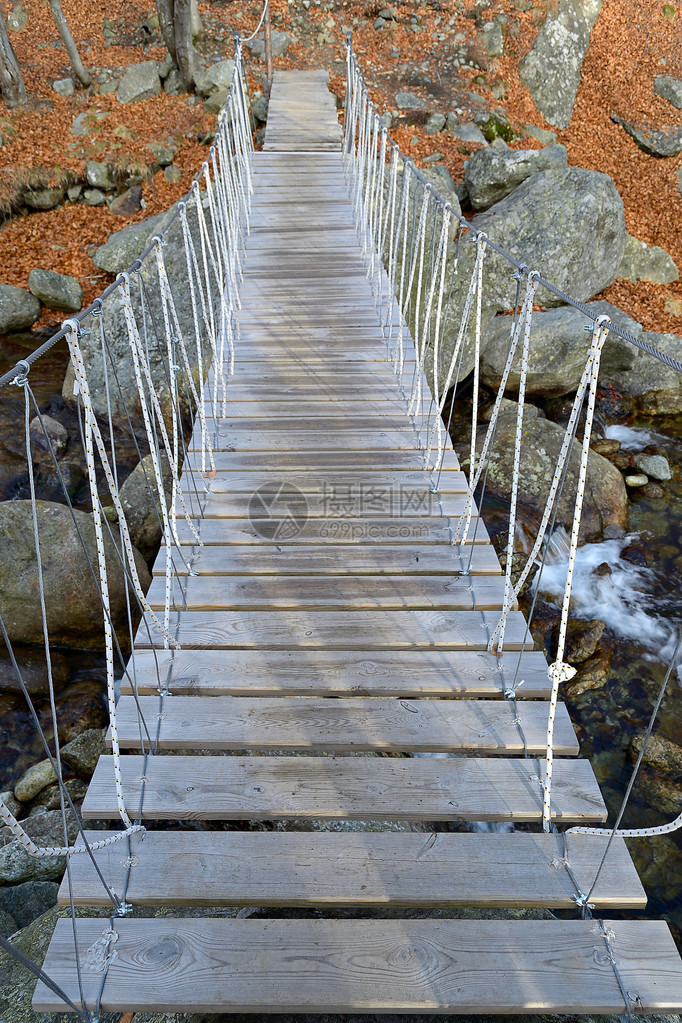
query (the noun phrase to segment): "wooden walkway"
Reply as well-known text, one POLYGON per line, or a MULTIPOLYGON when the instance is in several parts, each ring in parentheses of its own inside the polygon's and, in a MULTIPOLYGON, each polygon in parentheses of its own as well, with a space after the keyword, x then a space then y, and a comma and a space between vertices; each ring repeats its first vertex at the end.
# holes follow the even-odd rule
MULTIPOLYGON (((104 877, 136 907, 263 907, 250 917, 117 919, 118 937, 102 994, 102 1010, 200 1012, 623 1012, 623 998, 597 922, 574 919, 457 919, 458 907, 576 909, 561 836, 540 834, 543 761, 549 686, 545 656, 532 650, 520 612, 511 613, 502 664, 485 650, 504 595, 499 565, 481 522, 473 550, 451 546, 451 527, 463 504, 466 481, 449 446, 438 496, 434 495, 384 349, 348 201, 335 108, 322 72, 276 73, 264 151, 256 154, 252 225, 242 293, 241 338, 226 420, 218 423, 217 473, 200 527, 204 543, 187 584, 186 604, 172 619, 183 650, 171 657, 158 635, 141 627, 119 705, 121 746, 139 747, 138 717, 131 687, 134 676, 146 720, 158 725, 160 754, 146 761, 133 751, 123 757, 122 777, 127 809, 157 829, 97 855, 104 877), (525 822, 534 829, 512 834, 437 830, 435 822, 525 822), (501 695, 514 677, 518 656, 524 684, 515 710, 501 695), (159 703, 155 658, 173 695, 159 703), (252 821, 285 821, 287 830, 248 830, 252 821), (208 830, 191 830, 199 822, 237 822, 208 830), (267 907, 300 909, 283 919, 267 907)), ((675 1012, 682 1001, 682 969, 666 923, 616 920, 608 923, 618 971, 636 1011, 675 1012)), ((577 758, 578 745, 566 708, 558 706, 553 810, 558 824, 602 822, 607 814, 590 764, 577 758)), ((598 910, 643 908, 645 895, 623 841, 615 841, 592 898, 598 910)), ((58 923, 44 969, 78 1000, 71 923, 58 923)), ((83 807, 86 818, 117 819, 112 758, 101 758, 83 807)), ((566 846, 571 872, 583 891, 589 890, 605 846, 601 839, 573 835, 566 846)), ((103 888, 86 856, 71 858, 72 887, 79 906, 106 905, 103 888)), ((93 1007, 102 974, 88 966, 87 951, 102 938, 103 920, 83 919, 78 926, 86 1001, 93 1007)), ((53 994, 39 983, 33 1004, 40 1012, 62 1008, 53 994)), ((158 574, 149 593, 153 606, 163 608, 164 579, 158 574)))

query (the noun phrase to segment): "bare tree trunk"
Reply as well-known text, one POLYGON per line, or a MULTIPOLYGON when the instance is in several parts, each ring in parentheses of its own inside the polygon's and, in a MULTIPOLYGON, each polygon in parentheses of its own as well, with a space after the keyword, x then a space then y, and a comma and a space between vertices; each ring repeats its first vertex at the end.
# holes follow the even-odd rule
POLYGON ((191 88, 194 84, 196 69, 196 52, 194 46, 192 28, 192 0, 174 0, 174 14, 176 61, 180 72, 187 86, 191 88))
POLYGON ((92 81, 89 73, 85 68, 82 62, 72 35, 65 17, 62 11, 60 0, 48 0, 49 5, 62 40, 70 60, 71 66, 75 74, 83 86, 88 87, 92 81))
POLYGON ((2 11, 0 9, 0 94, 9 108, 27 103, 27 93, 19 65, 8 35, 2 11))
POLYGON ((159 20, 159 25, 164 42, 169 53, 174 61, 176 60, 176 49, 174 19, 174 0, 156 0, 156 7, 159 20))
POLYGON ((271 92, 273 72, 272 57, 271 26, 270 7, 269 2, 265 11, 264 30, 264 47, 266 66, 266 81, 265 94, 269 97, 271 92))
POLYGON ((203 29, 201 18, 198 9, 198 0, 191 0, 191 15, 192 33, 194 40, 201 36, 203 29))

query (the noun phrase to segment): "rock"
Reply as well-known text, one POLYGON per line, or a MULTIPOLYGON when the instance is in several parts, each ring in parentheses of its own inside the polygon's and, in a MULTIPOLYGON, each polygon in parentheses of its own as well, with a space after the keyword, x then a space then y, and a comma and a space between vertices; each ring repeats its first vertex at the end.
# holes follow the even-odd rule
POLYGON ((90 728, 101 729, 108 725, 109 718, 105 698, 105 689, 102 680, 81 679, 67 686, 57 697, 59 732, 61 741, 68 744, 90 728))
MULTIPOLYGON (((92 642, 101 643, 103 623, 99 592, 91 575, 70 510, 64 505, 40 501, 37 506, 38 525, 41 542, 47 618, 51 639, 55 644, 82 648, 92 642)), ((43 639, 30 500, 0 502, 0 533, 4 539, 0 552, 0 609, 11 640, 20 643, 40 643, 43 639)), ((111 538, 105 533, 105 546, 113 622, 127 623, 126 582, 111 538)), ((77 510, 73 512, 91 562, 97 572, 97 552, 93 522, 90 514, 77 510)), ((142 586, 146 589, 151 581, 144 560, 137 553, 135 559, 142 586)))
MULTIPOLYGON (((44 807, 47 811, 61 809, 61 793, 59 783, 55 783, 44 788, 34 799, 32 803, 32 811, 37 807, 44 807)), ((88 786, 85 782, 79 779, 70 779, 65 782, 65 789, 74 805, 81 803, 86 794, 88 786)))
POLYGON ((60 458, 65 452, 68 442, 68 434, 66 429, 60 422, 44 413, 41 417, 36 415, 30 422, 30 432, 32 449, 50 453, 50 446, 56 457, 60 458))
POLYGON ((408 91, 401 91, 397 93, 395 98, 396 106, 399 110, 422 110, 426 108, 426 101, 413 93, 408 91))
POLYGON ((0 284, 0 334, 4 334, 9 332, 27 330, 40 318, 41 313, 39 301, 28 291, 22 288, 4 284, 0 284))
POLYGON ((152 236, 160 231, 167 218, 167 214, 158 214, 143 221, 125 227, 109 236, 107 242, 98 248, 92 258, 96 267, 108 273, 117 274, 127 269, 141 253, 145 248, 152 236))
POLYGON ((111 168, 108 163, 89 160, 86 163, 86 178, 87 182, 91 187, 106 190, 116 186, 111 174, 111 168))
POLYGON ((10 914, 16 922, 17 929, 26 927, 35 919, 56 905, 59 885, 53 882, 45 881, 29 881, 0 890, 0 908, 10 914))
POLYGON ((625 483, 628 487, 637 488, 645 486, 648 482, 647 476, 643 474, 630 474, 625 476, 625 483))
POLYGON ((40 188, 27 188, 24 194, 24 200, 27 206, 33 209, 41 211, 52 209, 59 205, 64 199, 66 192, 65 188, 60 186, 40 188))
POLYGON ((29 768, 16 783, 14 790, 14 796, 20 802, 31 802, 38 794, 43 789, 57 781, 57 777, 49 760, 45 759, 29 768))
MULTIPOLYGON (((666 774, 670 774, 678 778, 682 777, 682 746, 654 733, 649 738, 641 764, 666 774)), ((643 732, 632 737, 628 750, 630 761, 635 762, 641 751, 645 737, 643 732)))
POLYGON ((269 104, 268 98, 262 94, 256 94, 253 100, 251 110, 253 117, 258 121, 262 123, 266 123, 269 104))
MULTIPOLYGON (((638 409, 649 415, 674 415, 682 411, 682 382, 678 371, 670 368, 645 352, 614 336, 608 342, 605 352, 611 360, 620 359, 620 368, 603 374, 602 379, 609 381, 623 397, 629 398, 638 409)), ((679 359, 682 351, 682 338, 674 334, 662 334, 651 332, 640 332, 639 336, 645 342, 675 359, 679 359)))
POLYGON ((71 131, 74 135, 86 137, 92 134, 90 125, 91 119, 91 111, 84 111, 77 115, 72 124, 71 131))
POLYGON ((525 125, 525 131, 527 136, 535 139, 545 145, 553 143, 557 141, 557 135, 555 132, 532 125, 525 125))
POLYGON ((666 75, 658 75, 654 82, 654 91, 661 97, 665 99, 678 109, 682 109, 682 80, 666 75))
POLYGON ((74 81, 70 78, 66 78, 55 81, 53 84, 53 90, 63 97, 68 97, 73 95, 75 91, 74 81))
POLYGON ((83 193, 83 197, 88 205, 93 206, 100 206, 106 204, 106 195, 99 189, 85 189, 83 193))
POLYGON ((147 149, 150 153, 153 159, 160 167, 164 168, 172 164, 177 154, 179 148, 174 139, 169 138, 166 142, 152 142, 147 145, 147 149))
MULTIPOLYGON (((48 692, 47 664, 44 649, 40 647, 16 646, 13 650, 25 685, 31 695, 42 695, 48 692)), ((19 681, 8 654, 0 650, 0 690, 6 692, 21 692, 19 681)), ((50 651, 53 681, 56 688, 62 687, 70 678, 70 671, 67 659, 55 649, 50 651)))
POLYGON ((501 23, 497 21, 491 21, 483 27, 483 44, 489 57, 501 57, 504 52, 504 41, 501 23))
POLYGON ((374 23, 374 29, 377 30, 383 29, 386 23, 386 20, 378 16, 374 23))
POLYGON ((228 94, 228 89, 221 90, 212 92, 206 101, 204 105, 205 110, 207 113, 217 115, 223 108, 227 100, 228 94))
POLYGON ((648 500, 659 500, 665 497, 665 489, 658 483, 650 481, 645 486, 637 490, 637 495, 647 499, 648 500))
POLYGON ((568 697, 574 698, 582 695, 586 692, 602 689, 609 677, 610 663, 608 655, 598 654, 591 657, 581 664, 576 675, 564 685, 564 691, 568 697))
POLYGON ((461 208, 459 204, 459 199, 457 187, 445 165, 439 163, 426 168, 422 168, 421 173, 433 186, 437 193, 451 205, 457 214, 461 214, 461 208))
POLYGON ((109 210, 113 215, 127 216, 131 215, 139 211, 142 207, 142 192, 143 190, 141 185, 133 185, 119 196, 110 202, 109 206, 109 210))
POLYGON ((67 195, 68 199, 72 202, 76 202, 80 196, 82 191, 82 184, 72 186, 67 189, 67 195))
MULTIPOLYGON (((541 517, 565 433, 561 427, 543 417, 536 407, 526 404, 524 415, 520 473, 523 484, 519 491, 519 514, 531 529, 536 527, 541 517)), ((587 479, 580 535, 583 541, 599 539, 607 526, 624 527, 627 514, 627 496, 620 472, 609 462, 592 450, 588 459, 587 479)), ((495 442, 490 459, 487 484, 488 492, 507 502, 510 497, 517 409, 517 402, 505 401, 500 411, 495 442)), ((557 523, 571 529, 579 467, 580 447, 574 440, 568 462, 566 479, 557 513, 557 523)), ((464 440, 455 444, 459 458, 468 464, 468 442, 464 440)), ((479 430, 479 451, 483 441, 479 430)))
POLYGON ((182 179, 182 172, 180 168, 176 166, 170 166, 165 168, 163 174, 165 181, 171 184, 178 184, 182 179))
POLYGON ((106 729, 87 729, 69 743, 62 747, 61 752, 62 760, 80 774, 87 778, 92 776, 100 756, 108 753, 105 741, 106 729))
MULTIPOLYGON (((632 839, 627 841, 628 849, 632 856, 641 881, 649 892, 656 892, 657 899, 672 903, 679 899, 679 879, 682 874, 682 851, 672 836, 658 835, 652 837, 632 839)), ((674 1023, 667 1016, 665 1022, 674 1023)), ((660 816, 656 823, 662 823, 660 816)))
POLYGON ((179 70, 173 68, 165 79, 163 85, 165 93, 169 95, 175 96, 187 94, 189 90, 179 70))
POLYGON ((12 10, 7 17, 7 27, 10 31, 17 32, 23 30, 28 23, 28 16, 21 4, 17 4, 12 10))
POLYGON ((668 460, 663 455, 650 455, 642 453, 636 453, 633 457, 633 463, 635 467, 652 479, 659 481, 666 481, 671 479, 671 472, 668 460))
MULTIPOLYGON (((527 179, 512 193, 473 219, 473 225, 504 250, 515 252, 531 269, 537 268, 558 287, 583 303, 613 282, 622 258, 625 235, 623 202, 611 178, 599 172, 572 167, 541 172, 527 179)), ((491 251, 485 259, 484 272, 488 302, 497 302, 500 309, 512 308, 516 291, 515 283, 510 277, 509 263, 491 251)), ((547 306, 561 305, 561 299, 545 289, 538 288, 537 303, 547 306)))
POLYGON ((485 137, 474 122, 469 122, 460 124, 448 117, 447 123, 447 127, 454 137, 464 142, 468 143, 479 144, 483 146, 487 146, 487 142, 485 137))
MULTIPOLYGON (((529 397, 551 398, 574 393, 582 376, 592 336, 585 330, 586 318, 581 311, 571 306, 560 306, 543 312, 534 312, 532 319, 531 342, 526 389, 529 397)), ((483 383, 495 390, 499 387, 506 359, 511 325, 510 316, 496 316, 488 330, 482 351, 481 372, 483 383)), ((629 352, 624 353, 613 336, 605 345, 602 358, 602 376, 617 380, 617 372, 630 365, 629 352)), ((614 323, 636 336, 641 334, 641 326, 607 301, 589 302, 587 307, 594 316, 608 315, 614 323)), ((514 359, 508 385, 512 390, 518 388, 521 355, 519 351, 514 359)))
POLYGON ((77 278, 48 270, 36 268, 30 271, 28 284, 30 292, 43 304, 53 308, 69 312, 79 312, 82 306, 83 294, 82 288, 77 278))
POLYGON ((128 67, 119 83, 116 95, 119 102, 124 104, 141 101, 159 95, 161 91, 161 83, 156 62, 152 61, 146 61, 128 67))
POLYGON ((563 145, 551 145, 539 150, 515 150, 504 145, 494 145, 477 151, 470 157, 465 168, 465 182, 472 206, 478 210, 486 209, 514 190, 523 181, 532 175, 539 172, 567 166, 567 151, 563 145))
POLYGON ((99 85, 98 91, 100 95, 108 95, 112 94, 116 92, 118 87, 118 78, 110 81, 105 82, 99 85))
POLYGON ((591 31, 601 9, 602 0, 559 0, 558 8, 547 15, 530 52, 524 57, 519 66, 521 80, 528 89, 537 107, 549 123, 559 128, 565 128, 569 125, 580 80, 582 64, 588 49, 591 31))
POLYGON ((610 119, 623 127, 641 149, 648 154, 664 158, 677 156, 682 150, 682 127, 672 129, 668 132, 647 129, 638 127, 633 123, 613 113, 610 119))
POLYGON ((431 113, 427 119, 424 129, 426 135, 435 135, 444 129, 446 124, 446 117, 440 113, 431 113))
POLYGON ((600 620, 587 620, 571 618, 568 623, 565 654, 565 660, 572 665, 585 662, 595 654, 605 628, 605 623, 600 620))
POLYGON ((7 789, 7 791, 0 793, 0 798, 11 814, 18 819, 22 813, 24 809, 14 796, 13 791, 7 789))
POLYGON ((223 60, 200 72, 195 77, 195 87, 197 92, 204 97, 208 97, 213 93, 219 91, 227 92, 230 86, 234 70, 234 60, 223 60))
MULTIPOLYGON (((271 39, 272 53, 273 57, 283 56, 286 52, 293 39, 288 33, 275 30, 271 30, 271 39)), ((250 50, 253 57, 261 58, 264 57, 264 42, 262 31, 254 40, 244 43, 250 50)))
MULTIPOLYGON (((120 496, 133 544, 147 561, 156 556, 161 541, 162 525, 157 486, 151 455, 147 455, 133 470, 120 488, 120 496)), ((167 506, 170 500, 172 485, 172 476, 169 461, 164 453, 161 459, 162 478, 167 506)))
POLYGON ((7 938, 11 937, 16 932, 20 929, 15 920, 8 911, 0 907, 0 935, 7 938))
POLYGON ((677 266, 671 256, 658 246, 650 246, 626 233, 622 260, 616 276, 637 282, 641 279, 662 284, 671 283, 679 279, 679 274, 677 266))

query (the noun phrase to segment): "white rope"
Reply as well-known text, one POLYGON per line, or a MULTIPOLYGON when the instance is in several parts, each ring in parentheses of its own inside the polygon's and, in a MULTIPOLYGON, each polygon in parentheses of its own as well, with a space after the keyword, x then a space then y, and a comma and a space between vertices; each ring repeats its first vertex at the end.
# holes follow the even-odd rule
POLYGON ((242 40, 242 42, 247 43, 254 39, 260 30, 264 20, 268 6, 268 0, 265 0, 262 13, 260 19, 256 28, 252 34, 242 40))

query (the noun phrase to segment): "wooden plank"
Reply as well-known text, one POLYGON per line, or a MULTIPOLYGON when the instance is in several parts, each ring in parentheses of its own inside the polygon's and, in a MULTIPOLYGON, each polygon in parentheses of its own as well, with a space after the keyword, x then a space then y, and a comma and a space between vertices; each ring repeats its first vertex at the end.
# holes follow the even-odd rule
MULTIPOLYGON (((355 471, 378 470, 386 471, 423 470, 423 452, 416 450, 344 450, 324 451, 314 448, 310 450, 271 451, 266 454, 258 450, 248 450, 214 453, 215 468, 220 473, 267 469, 279 471, 311 471, 322 469, 340 472, 346 469, 355 471)), ((454 451, 445 451, 443 459, 444 469, 459 470, 459 464, 454 451)), ((435 462, 437 453, 433 450, 429 463, 429 469, 435 462)))
MULTIPOLYGON (((564 857, 563 836, 550 834, 394 833, 312 833, 151 831, 131 836, 131 855, 134 859, 127 886, 127 897, 133 905, 176 906, 399 906, 419 908, 466 907, 539 907, 575 909, 575 885, 561 863, 564 857), (188 863, 201 864, 201 873, 186 869, 188 863)), ((643 909, 647 898, 623 839, 614 840, 591 899, 597 909, 643 909)), ((571 870, 582 891, 589 891, 606 849, 607 839, 586 835, 567 836, 567 847, 571 870)), ((88 855, 72 856, 70 868, 75 905, 108 905, 108 897, 88 855)), ((126 870, 120 847, 113 845, 94 854, 108 885, 119 893, 123 888, 126 870)), ((59 891, 59 903, 69 905, 69 881, 65 877, 59 891)), ((91 844, 115 833, 86 832, 91 844)))
MULTIPOLYGON (((542 817, 544 765, 534 759, 482 758, 402 758, 371 756, 180 756, 168 755, 149 758, 143 771, 144 757, 126 754, 120 761, 124 801, 129 812, 137 817, 144 774, 143 819, 184 820, 251 820, 302 819, 499 821, 538 822, 542 817)), ((554 763, 552 793, 552 819, 562 823, 606 820, 606 809, 588 760, 558 759, 554 763)), ((118 813, 112 756, 101 756, 82 806, 84 819, 117 819, 118 813)))
MULTIPOLYGON (((516 706, 505 701, 359 698, 350 699, 235 697, 174 696, 165 699, 160 713, 158 696, 122 696, 117 706, 118 739, 122 748, 140 748, 139 713, 152 731, 158 727, 157 742, 160 750, 295 750, 317 752, 382 751, 432 753, 482 753, 486 755, 535 754, 545 753, 549 703, 528 701, 516 706)), ((557 707, 554 736, 554 753, 563 756, 575 756, 580 751, 566 707, 561 702, 557 707)))
POLYGON ((184 650, 173 652, 136 649, 121 682, 121 693, 153 694, 166 687, 177 696, 196 694, 246 696, 304 695, 369 696, 426 696, 502 698, 505 689, 518 684, 517 696, 521 699, 547 698, 551 690, 545 655, 538 650, 507 654, 500 659, 483 651, 458 651, 455 656, 450 652, 433 650, 401 651, 399 658, 392 652, 368 651, 296 650, 184 650))
MULTIPOLYGON (((623 997, 595 920, 379 920, 175 919, 117 919, 116 958, 110 962, 101 1002, 102 1011, 309 1013, 331 1014, 340 1013, 623 1013, 623 997)), ((682 1005, 682 964, 667 923, 660 921, 609 920, 608 925, 622 983, 637 1012, 677 1013, 682 1005)), ((59 920, 45 960, 45 970, 77 1004, 79 991, 71 920, 59 920)), ((103 920, 78 920, 77 931, 81 961, 103 934, 103 920)), ((35 1011, 62 1011, 60 998, 39 981, 32 1002, 35 1011)), ((82 971, 86 1006, 94 1008, 102 979, 99 971, 82 971)))
POLYGON ((434 494, 431 490, 391 491, 389 487, 374 487, 363 492, 349 484, 306 494, 289 481, 278 480, 271 484, 265 483, 249 492, 231 494, 211 492, 207 498, 202 516, 207 519, 241 518, 260 513, 258 509, 275 506, 289 495, 301 500, 309 519, 361 516, 365 518, 393 516, 400 519, 419 517, 458 517, 463 513, 466 501, 466 493, 452 493, 434 494))
MULTIPOLYGON (((418 648, 463 649, 486 649, 499 619, 499 611, 432 611, 428 610, 336 611, 186 611, 171 613, 172 631, 181 645, 190 649, 205 647, 215 649, 236 648, 285 649, 293 646, 323 649, 366 650, 418 648)), ((513 611, 508 615, 505 636, 505 648, 510 651, 531 647, 533 642, 521 613, 513 611)), ((145 615, 138 628, 135 644, 143 649, 163 644, 163 636, 145 615)))
MULTIPOLYGON (((368 505, 371 511, 383 506, 387 512, 396 506, 396 494, 398 507, 413 503, 412 494, 432 493, 431 486, 436 484, 436 474, 426 471, 384 472, 378 480, 376 473, 358 471, 337 473, 332 470, 316 470, 309 472, 298 472, 287 475, 286 482, 307 496, 320 496, 329 498, 329 503, 358 496, 358 511, 368 505)), ((225 495, 252 495, 258 488, 282 483, 282 475, 265 467, 260 470, 242 473, 234 472, 210 478, 210 502, 225 495)), ((441 474, 434 500, 444 496, 465 494, 469 488, 465 474, 458 470, 450 470, 441 474)), ((183 489, 194 490, 188 475, 181 478, 183 489)))
MULTIPOLYGON (((209 611, 240 609, 296 610, 391 609, 431 609, 454 610, 501 609, 504 595, 504 581, 502 577, 394 576, 251 576, 205 576, 185 578, 182 587, 174 586, 174 606, 178 609, 209 611)), ((165 577, 156 575, 146 596, 151 608, 164 610, 166 594, 165 577)))

